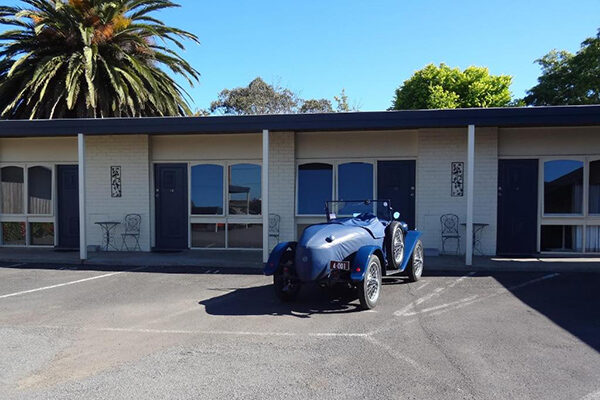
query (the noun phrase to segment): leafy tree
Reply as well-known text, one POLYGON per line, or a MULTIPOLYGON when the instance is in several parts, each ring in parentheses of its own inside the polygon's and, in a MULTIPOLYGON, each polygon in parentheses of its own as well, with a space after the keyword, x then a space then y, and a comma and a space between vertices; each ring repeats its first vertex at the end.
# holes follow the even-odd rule
MULTIPOLYGON (((220 92, 217 100, 212 102, 208 112, 213 113, 240 115, 271 114, 316 113, 325 113, 334 112, 332 102, 327 99, 310 99, 304 100, 291 90, 278 85, 267 84, 262 78, 257 77, 246 87, 240 87, 232 89, 225 89, 220 92)), ((333 96, 337 104, 335 111, 339 112, 350 111, 359 111, 355 108, 351 108, 348 104, 348 97, 343 89, 340 96, 333 96)))
POLYGON ((443 63, 438 66, 431 64, 416 72, 396 90, 391 109, 399 110, 410 109, 466 108, 481 107, 501 107, 508 106, 511 101, 511 94, 509 88, 512 82, 512 77, 504 75, 495 76, 489 74, 488 68, 471 66, 462 71, 457 68, 451 68, 443 63))
POLYGON ((196 36, 183 30, 167 26, 150 14, 155 11, 179 6, 169 0, 22 0, 25 7, 0 6, 0 23, 14 27, 0 35, 0 113, 3 118, 43 118, 186 115, 190 113, 184 89, 168 75, 167 70, 185 77, 191 85, 199 79, 199 73, 169 46, 184 49, 182 39, 198 40, 196 36))
POLYGON ((329 113, 333 112, 333 109, 331 101, 327 99, 310 99, 308 100, 304 100, 299 110, 300 113, 329 113))
POLYGON ((526 104, 535 106, 554 105, 569 105, 596 104, 600 103, 600 29, 596 37, 587 39, 583 42, 579 51, 575 54, 564 51, 553 50, 536 61, 542 67, 542 72, 538 80, 538 84, 529 90, 524 100, 526 104))
POLYGON ((277 85, 270 85, 257 76, 247 87, 240 87, 229 90, 225 89, 219 93, 218 100, 211 103, 210 112, 219 112, 224 114, 245 115, 294 113, 298 110, 300 100, 296 94, 290 90, 277 85))

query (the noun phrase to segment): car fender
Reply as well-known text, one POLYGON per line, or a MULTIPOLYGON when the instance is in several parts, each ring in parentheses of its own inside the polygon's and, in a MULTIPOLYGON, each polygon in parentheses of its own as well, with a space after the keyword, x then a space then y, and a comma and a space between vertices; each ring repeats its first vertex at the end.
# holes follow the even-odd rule
POLYGON ((422 234, 420 231, 413 230, 408 232, 405 237, 405 246, 404 259, 399 269, 401 271, 405 270, 411 257, 417 243, 422 234))
POLYGON ((367 245, 362 247, 357 251, 351 264, 351 268, 350 275, 351 280, 355 282, 359 282, 363 280, 366 272, 369 260, 372 254, 376 254, 380 258, 382 265, 382 269, 384 266, 384 257, 382 249, 378 246, 371 245, 367 245))
POLYGON ((277 270, 280 266, 281 257, 286 250, 291 247, 292 249, 295 248, 297 242, 282 242, 277 244, 270 254, 267 262, 264 267, 263 273, 268 276, 273 275, 277 270))

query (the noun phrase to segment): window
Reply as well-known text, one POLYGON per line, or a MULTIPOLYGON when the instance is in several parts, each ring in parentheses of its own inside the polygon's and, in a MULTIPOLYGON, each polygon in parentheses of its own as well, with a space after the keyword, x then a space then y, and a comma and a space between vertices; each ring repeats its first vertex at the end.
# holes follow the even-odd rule
POLYGON ((52 173, 51 169, 45 167, 37 166, 28 168, 28 210, 29 214, 38 214, 47 215, 52 214, 52 173))
POLYGON ((261 177, 261 166, 253 164, 236 164, 229 167, 229 184, 228 188, 229 194, 229 215, 260 215, 262 210, 261 198, 262 194, 261 177))
POLYGON ((192 247, 197 248, 225 248, 225 223, 207 223, 205 224, 192 224, 191 228, 192 236, 192 247))
POLYGON ((589 214, 600 214, 600 160, 596 160, 589 163, 589 214))
POLYGON ((26 227, 25 222, 2 222, 2 245, 25 245, 26 237, 26 227))
POLYGON ((227 225, 228 233, 228 247, 233 248, 262 248, 263 245, 262 224, 234 224, 230 223, 227 225))
POLYGON ((333 166, 329 164, 317 163, 299 164, 298 171, 298 215, 324 215, 325 201, 333 199, 332 181, 333 183, 333 166))
POLYGON ((54 243, 54 223, 29 223, 30 231, 31 236, 30 241, 32 246, 52 246, 54 243))
POLYGON ((191 203, 190 207, 192 215, 223 215, 223 180, 224 168, 220 165, 205 164, 192 166, 191 171, 191 203))
POLYGON ((553 160, 544 162, 544 214, 581 214, 583 210, 583 162, 575 160, 553 160))
POLYGON ((600 226, 587 226, 586 243, 586 251, 591 252, 596 252, 596 253, 600 252, 600 226))
POLYGON ((24 201, 24 170, 20 167, 4 167, 0 169, 1 195, 2 198, 0 212, 3 214, 21 214, 25 211, 23 207, 24 201))
POLYGON ((251 163, 230 163, 224 160, 222 164, 191 164, 190 169, 190 217, 191 247, 208 249, 241 248, 262 248, 262 197, 262 169, 260 165, 251 163))
POLYGON ((541 227, 541 251, 562 252, 578 252, 582 250, 582 235, 583 231, 582 226, 562 225, 545 225, 541 227))
MULTIPOLYGON (((371 199, 373 196, 373 165, 369 163, 357 162, 352 162, 338 165, 338 200, 358 200, 371 199)), ((341 205, 337 212, 341 215, 350 215, 354 213, 367 212, 373 212, 373 205, 365 205, 354 203, 346 206, 341 205)))

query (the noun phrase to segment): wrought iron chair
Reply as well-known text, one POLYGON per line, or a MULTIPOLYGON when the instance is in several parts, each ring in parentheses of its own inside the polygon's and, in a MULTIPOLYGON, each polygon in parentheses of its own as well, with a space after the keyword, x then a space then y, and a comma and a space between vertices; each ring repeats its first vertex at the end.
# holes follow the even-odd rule
POLYGON ((445 214, 440 217, 441 227, 442 249, 441 253, 443 254, 446 252, 445 247, 446 241, 450 239, 455 239, 457 244, 456 249, 456 254, 458 255, 460 251, 460 244, 459 223, 459 217, 454 214, 445 214))
POLYGON ((122 241, 121 252, 124 248, 128 251, 141 251, 140 243, 139 243, 141 223, 142 219, 140 214, 127 214, 124 219, 124 224, 125 230, 122 234, 122 241), (131 248, 128 244, 127 239, 130 238, 134 240, 134 244, 131 248))
POLYGON ((274 238, 275 238, 277 244, 279 242, 280 230, 280 223, 281 217, 277 214, 269 214, 269 238, 273 237, 274 238))

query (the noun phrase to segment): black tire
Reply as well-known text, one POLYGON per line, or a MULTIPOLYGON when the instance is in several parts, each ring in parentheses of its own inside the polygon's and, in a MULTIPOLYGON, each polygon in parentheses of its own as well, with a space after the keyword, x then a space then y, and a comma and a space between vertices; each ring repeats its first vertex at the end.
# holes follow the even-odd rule
POLYGON ((396 221, 392 221, 387 227, 385 241, 386 255, 389 268, 394 269, 398 269, 402 264, 404 256, 404 233, 400 223, 396 221))
POLYGON ((294 249, 290 247, 282 256, 279 267, 273 275, 273 283, 276 296, 282 301, 287 302, 293 301, 297 296, 300 289, 300 283, 293 272, 293 267, 294 249))
POLYGON ((364 278, 358 285, 358 295, 361 306, 364 309, 371 309, 375 307, 381 295, 382 287, 382 271, 381 260, 375 255, 371 255, 367 267, 364 278))
POLYGON ((410 282, 414 282, 418 281, 421 277, 423 272, 424 262, 423 246, 421 241, 419 239, 416 244, 406 269, 406 275, 410 282))

